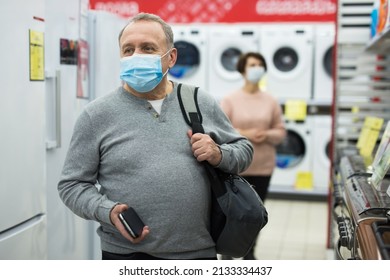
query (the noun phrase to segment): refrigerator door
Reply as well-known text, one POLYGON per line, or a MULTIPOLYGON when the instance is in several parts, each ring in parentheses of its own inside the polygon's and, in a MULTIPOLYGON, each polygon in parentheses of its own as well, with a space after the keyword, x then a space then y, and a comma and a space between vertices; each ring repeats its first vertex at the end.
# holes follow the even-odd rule
POLYGON ((90 259, 92 254, 92 237, 97 233, 93 233, 91 222, 78 217, 67 208, 61 200, 58 194, 57 187, 74 126, 75 120, 90 99, 77 98, 78 54, 78 44, 80 40, 81 32, 82 4, 85 0, 51 0, 46 2, 45 11, 46 33, 46 47, 45 51, 46 71, 46 89, 47 133, 46 171, 47 191, 47 227, 48 259, 90 259))
POLYGON ((1 234, 0 239, 0 259, 15 260, 31 260, 38 259, 36 260, 46 259, 47 254, 46 235, 46 215, 39 215, 15 227, 9 229, 1 234))
POLYGON ((120 73, 120 52, 118 38, 120 32, 127 22, 127 20, 118 16, 118 15, 102 11, 89 11, 88 19, 89 25, 88 39, 90 46, 90 90, 92 98, 97 98, 102 96, 111 92, 121 85, 121 81, 119 77, 120 73))
MULTIPOLYGON (((90 10, 88 14, 88 40, 90 48, 90 59, 89 63, 90 75, 89 86, 91 98, 95 99, 111 92, 121 85, 121 82, 119 77, 120 71, 120 54, 118 38, 120 32, 127 22, 127 20, 114 14, 103 11, 94 11, 90 10)), ((92 255, 93 259, 101 259, 100 239, 96 232, 91 240, 93 244, 92 246, 93 250, 92 255)), ((95 232, 99 225, 98 223, 93 223, 93 231, 95 232)))
POLYGON ((45 98, 44 67, 44 0, 36 0, 30 1, 16 0, 8 2, 1 7, 0 28, 3 43, 1 46, 2 70, 0 77, 1 92, 0 113, 0 124, 1 138, 0 153, 1 157, 0 166, 0 259, 46 259, 46 230, 45 223, 46 219, 45 170, 45 98))

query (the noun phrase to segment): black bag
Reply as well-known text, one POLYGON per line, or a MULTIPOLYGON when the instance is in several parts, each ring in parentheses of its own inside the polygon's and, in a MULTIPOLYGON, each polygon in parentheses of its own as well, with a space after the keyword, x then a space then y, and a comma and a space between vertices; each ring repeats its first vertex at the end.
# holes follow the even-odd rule
MULTIPOLYGON (((253 186, 240 176, 236 174, 229 174, 222 171, 211 166, 208 162, 204 162, 205 167, 209 177, 212 190, 212 203, 210 233, 216 244, 217 253, 237 258, 245 256, 253 245, 260 231, 268 223, 268 214, 261 199, 253 188, 253 186)), ((188 85, 178 84, 178 96, 181 109, 185 120, 192 127, 193 133, 204 133, 202 123, 202 118, 197 101, 197 88, 188 85)))

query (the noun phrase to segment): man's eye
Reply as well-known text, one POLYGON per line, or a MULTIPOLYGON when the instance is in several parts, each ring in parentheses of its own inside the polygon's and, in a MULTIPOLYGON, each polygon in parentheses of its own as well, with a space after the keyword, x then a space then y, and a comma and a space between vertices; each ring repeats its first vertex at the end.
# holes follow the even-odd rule
POLYGON ((149 52, 149 53, 154 51, 154 48, 150 47, 145 47, 144 50, 145 52, 149 52))
POLYGON ((130 49, 124 49, 123 52, 125 54, 131 54, 132 52, 132 50, 130 49))

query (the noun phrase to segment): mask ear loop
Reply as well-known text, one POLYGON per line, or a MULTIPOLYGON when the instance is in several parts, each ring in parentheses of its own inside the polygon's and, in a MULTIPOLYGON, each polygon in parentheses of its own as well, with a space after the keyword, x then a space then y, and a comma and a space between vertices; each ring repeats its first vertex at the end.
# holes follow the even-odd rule
POLYGON ((170 68, 168 67, 166 71, 163 75, 162 77, 164 77, 168 72, 170 68))
MULTIPOLYGON (((171 50, 172 52, 172 48, 168 50, 165 54, 161 56, 161 59, 167 55, 171 50)), ((163 77, 167 74, 170 69, 170 67, 168 67, 166 71, 163 75, 163 77)))
POLYGON ((172 49, 173 48, 169 49, 166 53, 161 56, 161 58, 165 57, 172 49))

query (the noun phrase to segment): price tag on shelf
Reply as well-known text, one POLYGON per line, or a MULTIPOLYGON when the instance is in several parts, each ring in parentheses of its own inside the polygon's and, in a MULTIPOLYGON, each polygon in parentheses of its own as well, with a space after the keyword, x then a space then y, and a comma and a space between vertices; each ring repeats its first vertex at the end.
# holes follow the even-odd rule
POLYGON ((307 190, 312 190, 313 188, 313 177, 312 172, 302 171, 298 172, 297 172, 296 176, 295 187, 296 189, 307 190))
POLYGON ((287 100, 285 104, 285 110, 284 115, 286 119, 296 121, 302 121, 306 119, 307 111, 307 103, 303 100, 287 100))
POLYGON ((379 135, 382 126, 384 121, 384 119, 375 117, 366 117, 357 143, 357 147, 359 150, 361 156, 365 157, 369 157, 371 156, 379 135))

